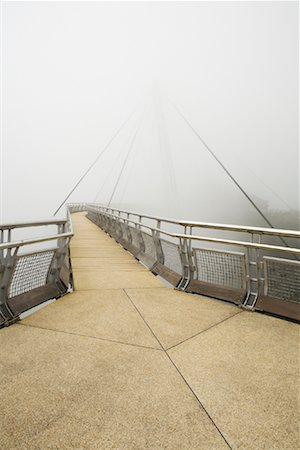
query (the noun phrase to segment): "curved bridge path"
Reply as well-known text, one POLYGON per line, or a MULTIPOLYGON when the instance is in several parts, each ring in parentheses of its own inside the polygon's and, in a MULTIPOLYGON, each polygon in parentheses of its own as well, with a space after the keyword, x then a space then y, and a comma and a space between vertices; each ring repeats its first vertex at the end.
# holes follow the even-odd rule
POLYGON ((84 212, 72 215, 75 232, 71 245, 71 253, 76 291, 0 332, 1 374, 1 449, 102 449, 189 449, 294 449, 298 448, 297 420, 298 406, 298 328, 296 324, 257 313, 246 312, 230 304, 169 289, 112 239, 86 218, 84 212))

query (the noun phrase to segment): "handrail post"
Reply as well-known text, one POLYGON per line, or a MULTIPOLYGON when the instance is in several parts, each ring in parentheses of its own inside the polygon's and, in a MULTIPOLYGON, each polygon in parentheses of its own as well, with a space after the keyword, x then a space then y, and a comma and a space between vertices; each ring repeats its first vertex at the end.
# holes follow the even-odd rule
POLYGON ((116 218, 116 234, 117 242, 122 236, 122 231, 120 223, 120 211, 118 211, 116 218))
MULTIPOLYGON (((48 273, 47 280, 47 284, 55 283, 59 290, 63 293, 64 289, 63 289, 60 277, 60 273, 66 257, 67 257, 68 253, 69 238, 58 238, 57 243, 58 247, 55 251, 50 268, 48 273)), ((65 225, 59 225, 58 233, 60 234, 64 233, 65 225)), ((66 286, 67 289, 70 286, 66 286)))
MULTIPOLYGON (((192 248, 192 238, 188 239, 187 253, 188 259, 189 273, 189 277, 188 282, 186 286, 187 286, 189 282, 193 279, 194 279, 194 275, 196 270, 194 258, 195 258, 192 248)), ((189 234, 192 235, 193 229, 193 228, 191 225, 189 228, 189 234)))
POLYGON ((164 257, 161 246, 160 241, 160 231, 156 231, 161 229, 161 221, 159 220, 157 220, 156 227, 157 230, 152 230, 152 234, 155 247, 156 250, 157 260, 159 263, 164 264, 164 257))
POLYGON ((0 313, 4 320, 4 325, 10 325, 18 320, 18 316, 16 316, 10 308, 7 302, 8 300, 8 296, 9 288, 13 275, 17 260, 17 256, 19 248, 20 247, 16 247, 12 253, 11 249, 6 249, 6 255, 2 257, 1 261, 0 270, 0 313))
POLYGON ((129 228, 130 213, 127 213, 126 216, 127 216, 126 223, 127 239, 128 243, 131 244, 132 242, 132 238, 129 228))
POLYGON ((142 217, 143 216, 139 215, 139 222, 140 223, 136 224, 136 228, 138 235, 139 244, 139 248, 140 252, 144 252, 145 250, 145 246, 144 241, 142 237, 141 229, 142 221, 142 217))
MULTIPOLYGON (((256 248, 249 248, 246 249, 247 253, 246 263, 247 291, 247 295, 245 300, 243 306, 248 309, 253 310, 257 299, 259 294, 260 284, 260 265, 258 249, 256 248)), ((255 244, 254 234, 253 232, 250 232, 250 242, 255 244)), ((259 235, 259 244, 261 241, 261 235, 259 235)))
MULTIPOLYGON (((1 230, 0 237, 0 243, 2 244, 4 241, 4 235, 5 231, 3 230, 1 230)), ((4 250, 2 249, 0 249, 0 261, 1 265, 4 257, 4 250)))
MULTIPOLYGON (((182 278, 179 283, 177 287, 180 290, 185 290, 188 285, 192 275, 191 264, 191 239, 184 239, 180 238, 179 241, 179 246, 180 256, 182 267, 182 278)), ((184 235, 187 235, 187 226, 184 226, 184 235)), ((190 228, 190 233, 188 234, 191 234, 191 230, 190 228)))

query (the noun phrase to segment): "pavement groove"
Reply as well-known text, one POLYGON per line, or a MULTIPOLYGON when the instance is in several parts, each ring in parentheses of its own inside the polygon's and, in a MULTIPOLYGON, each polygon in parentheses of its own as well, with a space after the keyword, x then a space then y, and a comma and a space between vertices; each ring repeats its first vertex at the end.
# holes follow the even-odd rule
POLYGON ((191 392, 199 404, 199 407, 203 409, 207 415, 209 419, 216 428, 222 438, 230 449, 232 448, 217 425, 212 418, 201 402, 192 388, 178 368, 168 353, 163 347, 158 338, 145 319, 142 314, 131 299, 127 292, 125 291, 129 299, 133 304, 143 320, 144 320, 146 324, 149 328, 153 335, 157 340, 165 354, 172 364, 180 376, 191 392))
POLYGON ((146 349, 158 351, 162 351, 163 349, 146 346, 124 342, 119 341, 110 339, 93 336, 89 335, 85 335, 77 333, 73 333, 66 331, 58 330, 39 326, 35 325, 31 325, 24 323, 20 323, 20 322, 15 325, 21 325, 23 326, 37 328, 42 330, 53 331, 66 334, 83 337, 91 339, 95 339, 103 341, 105 341, 117 344, 131 346, 146 349))
POLYGON ((203 330, 202 330, 188 338, 182 341, 181 341, 174 345, 166 349, 166 351, 168 351, 190 340, 196 337, 202 333, 204 333, 217 326, 221 324, 226 321, 231 319, 237 315, 244 313, 242 312, 244 311, 240 311, 235 314, 220 321, 203 330))

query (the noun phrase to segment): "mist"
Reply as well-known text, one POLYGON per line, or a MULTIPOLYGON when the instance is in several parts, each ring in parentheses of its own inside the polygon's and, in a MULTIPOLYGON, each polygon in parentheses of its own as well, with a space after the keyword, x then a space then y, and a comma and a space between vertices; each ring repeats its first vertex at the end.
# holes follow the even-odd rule
MULTIPOLYGON (((2 23, 2 168, 1 221, 8 222, 47 218, 51 216, 123 123, 127 121, 117 136, 70 197, 67 202, 96 202, 114 207, 176 218, 212 222, 266 226, 265 221, 241 191, 240 186, 276 227, 299 228, 299 19, 298 2, 4 2, 1 9, 2 23), (234 178, 235 183, 198 138, 193 129, 205 142, 234 178)), ((59 216, 66 214, 61 208, 59 216)))

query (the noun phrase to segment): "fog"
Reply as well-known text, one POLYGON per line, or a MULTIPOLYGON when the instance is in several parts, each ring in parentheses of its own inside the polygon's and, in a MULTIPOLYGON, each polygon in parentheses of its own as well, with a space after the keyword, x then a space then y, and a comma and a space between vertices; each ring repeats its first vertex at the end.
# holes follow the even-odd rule
MULTIPOLYGON (((159 2, 155 3, 57 2, 2 2, 2 167, 1 222, 49 218, 123 123, 127 121, 121 131, 70 197, 68 202, 87 201, 169 217, 202 221, 267 226, 265 222, 238 187, 213 157, 178 112, 182 114, 215 154, 237 182, 276 227, 297 228, 299 223, 299 17, 297 2, 159 2)), ((64 216, 62 208, 57 216, 64 216)))

